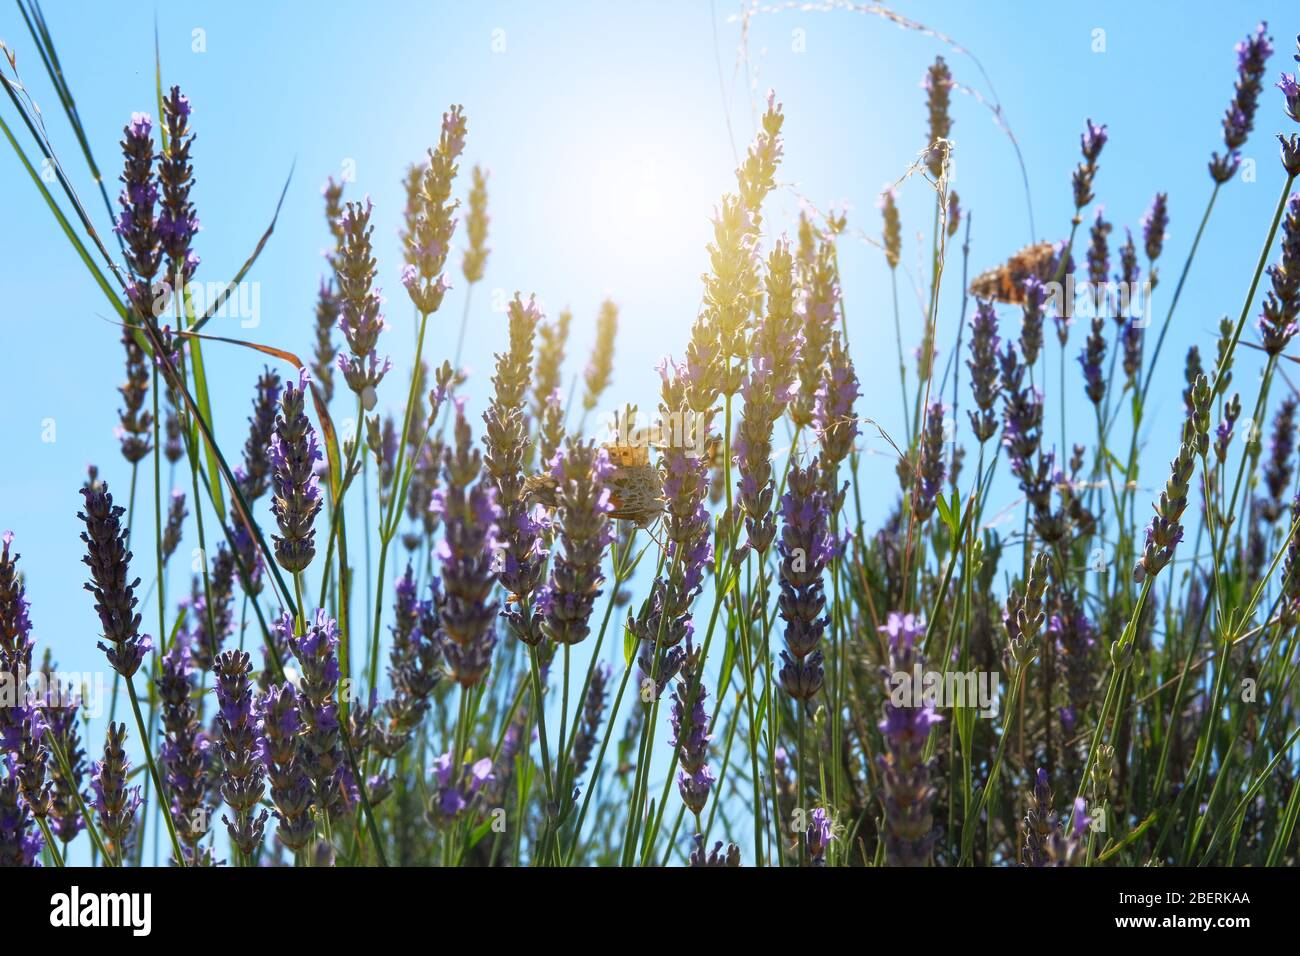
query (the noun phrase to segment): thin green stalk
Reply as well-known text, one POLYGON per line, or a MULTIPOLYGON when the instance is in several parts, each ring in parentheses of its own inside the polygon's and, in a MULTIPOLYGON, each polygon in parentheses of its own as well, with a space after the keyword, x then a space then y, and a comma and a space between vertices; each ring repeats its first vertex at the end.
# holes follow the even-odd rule
POLYGON ((183 867, 188 865, 180 845, 170 808, 161 797, 164 791, 155 763, 132 678, 128 677, 124 680, 127 689, 137 729, 141 738, 141 745, 144 751, 149 773, 153 780, 155 789, 160 796, 160 802, 177 865, 183 867))

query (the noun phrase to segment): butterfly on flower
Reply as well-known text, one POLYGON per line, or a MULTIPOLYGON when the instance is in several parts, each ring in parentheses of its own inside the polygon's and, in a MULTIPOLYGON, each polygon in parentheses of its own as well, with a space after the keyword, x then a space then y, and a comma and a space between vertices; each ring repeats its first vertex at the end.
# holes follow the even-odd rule
MULTIPOLYGON (((662 515, 665 508, 662 482, 658 468, 650 459, 651 443, 643 430, 619 429, 616 415, 614 440, 601 444, 609 458, 612 469, 606 481, 612 507, 610 517, 629 521, 641 528, 646 528, 662 515)), ((557 481, 548 471, 525 478, 524 495, 550 509, 558 506, 557 481)), ((634 421, 636 407, 628 405, 624 421, 634 421)))
POLYGON ((1016 305, 1024 304, 1024 280, 1032 275, 1045 282, 1051 280, 1059 261, 1055 243, 1044 241, 1023 248, 1017 252, 1005 263, 978 276, 971 282, 970 293, 978 298, 1016 305))

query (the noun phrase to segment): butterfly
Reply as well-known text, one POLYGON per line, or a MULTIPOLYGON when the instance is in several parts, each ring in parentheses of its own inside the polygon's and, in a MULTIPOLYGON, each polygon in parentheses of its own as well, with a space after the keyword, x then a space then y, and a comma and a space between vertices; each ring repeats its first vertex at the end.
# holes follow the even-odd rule
POLYGON ((661 516, 665 509, 662 481, 659 470, 649 459, 649 444, 622 445, 615 443, 607 443, 603 446, 609 456, 613 470, 607 481, 612 506, 611 517, 630 521, 643 529, 661 516))
MULTIPOLYGON (((616 440, 602 444, 612 466, 612 470, 606 481, 612 507, 609 517, 630 521, 640 528, 646 528, 664 513, 665 507, 662 482, 658 468, 649 460, 650 443, 638 432, 627 436, 628 441, 621 441, 622 433, 616 426, 616 440)), ((524 495, 550 508, 558 506, 558 482, 550 473, 544 472, 525 478, 524 495)), ((630 421, 635 415, 635 406, 630 406, 626 413, 630 421)))
POLYGON ((1016 305, 1024 304, 1023 281, 1032 275, 1044 281, 1051 279, 1058 257, 1055 245, 1047 240, 1023 248, 1013 255, 1007 262, 996 268, 982 273, 971 282, 970 293, 978 298, 1016 305))

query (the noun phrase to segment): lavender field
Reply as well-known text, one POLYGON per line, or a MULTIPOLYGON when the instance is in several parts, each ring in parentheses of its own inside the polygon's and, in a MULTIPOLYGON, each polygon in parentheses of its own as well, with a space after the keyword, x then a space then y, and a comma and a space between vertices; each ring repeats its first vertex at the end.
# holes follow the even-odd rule
MULTIPOLYGON (((410 122, 381 129, 342 107, 311 122, 348 128, 360 163, 274 131, 293 96, 221 100, 212 130, 187 74, 229 37, 167 12, 119 58, 77 62, 96 13, 21 0, 2 19, 6 203, 4 352, 24 384, 7 391, 0 558, 0 865, 20 867, 1288 867, 1300 858, 1300 479, 1296 448, 1300 297, 1300 17, 1220 10, 1189 60, 1170 37, 1138 52, 1106 32, 1056 24, 1079 55, 1146 58, 1167 80, 1075 107, 1005 109, 994 84, 1019 73, 1016 23, 996 56, 958 42, 945 6, 726 3, 678 7, 702 105, 674 102, 643 76, 566 74, 554 49, 536 87, 467 69, 415 97, 388 85, 410 122), (876 93, 853 89, 851 60, 820 61, 781 87, 798 56, 840 27, 920 64, 876 93), (566 83, 664 106, 613 133, 580 110, 554 112, 566 83), (862 99, 901 121, 862 124, 884 174, 868 176, 830 148, 862 99), (637 128, 686 157, 665 180, 603 158, 637 128), (601 224, 584 246, 565 240, 584 207, 563 190, 589 178, 601 224), (1176 112, 1177 140, 1126 145, 1146 111, 1176 112), (76 303, 29 317, 50 268, 76 303), (667 118, 707 116, 712 138, 694 147, 667 118), (267 124, 243 141, 219 131, 241 109, 267 124)), ((445 42, 506 63, 531 36, 508 7, 444 13, 445 42)))

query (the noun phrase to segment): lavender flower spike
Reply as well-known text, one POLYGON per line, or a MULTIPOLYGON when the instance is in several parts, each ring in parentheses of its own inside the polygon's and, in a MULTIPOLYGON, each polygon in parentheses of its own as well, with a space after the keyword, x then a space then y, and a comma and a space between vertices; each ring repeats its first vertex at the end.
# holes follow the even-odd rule
POLYGON ((35 830, 33 820, 29 809, 21 797, 18 781, 12 767, 12 758, 6 756, 5 760, 10 770, 9 775, 0 780, 0 867, 33 867, 39 865, 39 859, 44 843, 40 833, 35 830))
POLYGON ((551 467, 557 486, 559 539, 563 549, 555 555, 549 584, 543 630, 549 639, 561 645, 576 645, 589 635, 589 620, 604 579, 601 569, 604 553, 614 537, 614 526, 608 514, 613 510, 606 482, 613 471, 606 450, 570 438, 563 453, 557 455, 551 467))
POLYGON ((1155 514, 1147 528, 1145 550, 1134 569, 1134 580, 1141 583, 1149 575, 1156 576, 1172 559, 1174 551, 1184 534, 1181 518, 1187 506, 1191 477, 1195 467, 1195 457, 1209 452, 1209 410, 1211 397, 1208 379, 1202 374, 1193 387, 1193 408, 1184 423, 1179 451, 1172 463, 1170 477, 1154 506, 1155 514))
POLYGON ((1273 356, 1281 354, 1298 331, 1297 320, 1300 316, 1300 192, 1290 196, 1282 226, 1281 256, 1278 262, 1270 266, 1267 270, 1272 286, 1267 294, 1258 323, 1261 342, 1266 352, 1273 356))
POLYGON ((82 560, 91 570, 91 582, 83 586, 94 595, 104 638, 97 646, 104 651, 111 667, 128 680, 138 669, 143 658, 152 648, 152 639, 139 633, 141 618, 135 611, 137 600, 133 591, 140 583, 138 578, 129 580, 129 562, 133 554, 126 549, 127 531, 120 523, 125 509, 114 504, 106 482, 100 482, 96 488, 88 485, 82 488, 85 510, 77 514, 87 527, 80 537, 87 547, 87 554, 82 560))
POLYGON ((1000 342, 996 311, 990 301, 978 301, 976 312, 970 323, 970 357, 966 363, 971 375, 971 386, 976 409, 968 412, 972 429, 978 441, 983 444, 997 432, 997 419, 993 409, 999 393, 998 356, 1000 342))
POLYGON ((920 442, 917 470, 917 481, 913 482, 912 491, 913 512, 917 521, 922 522, 928 519, 935 509, 937 496, 941 494, 946 471, 946 463, 944 453, 944 432, 943 407, 941 402, 935 402, 927 409, 925 422, 920 442))
POLYGON ((349 202, 339 220, 340 232, 338 253, 332 258, 338 289, 339 317, 338 326, 344 335, 350 354, 339 353, 336 362, 350 389, 359 396, 367 410, 373 409, 377 399, 374 390, 392 365, 386 357, 381 363, 377 355, 378 337, 386 324, 380 310, 383 300, 374 285, 376 266, 371 244, 373 229, 369 222, 373 206, 367 198, 365 204, 349 202))
POLYGON ((824 680, 823 655, 818 646, 828 623, 822 575, 833 554, 833 542, 830 530, 830 506, 827 494, 817 483, 818 463, 815 458, 806 469, 792 464, 788 477, 788 490, 781 502, 782 528, 777 550, 781 558, 779 612, 785 624, 780 679, 787 693, 799 701, 810 700, 821 688, 824 680))
POLYGON ((817 807, 811 812, 806 830, 805 837, 809 863, 815 867, 825 866, 825 855, 830 843, 835 839, 830 816, 824 807, 817 807))
POLYGON ((272 511, 279 525, 280 535, 273 535, 277 561, 290 573, 304 571, 314 556, 314 521, 322 506, 314 465, 321 457, 315 431, 305 415, 305 398, 310 379, 306 370, 301 368, 297 387, 292 383, 287 384, 281 397, 281 414, 277 418, 269 448, 274 496, 272 511))
POLYGON ((1098 168, 1097 161, 1108 138, 1107 126, 1094 124, 1091 119, 1087 119, 1085 132, 1081 135, 1081 151, 1083 160, 1076 168, 1073 174, 1073 195, 1076 212, 1076 222, 1079 221, 1079 212, 1093 200, 1092 185, 1098 168))
POLYGON ((466 122, 461 107, 456 105, 443 114, 439 142, 436 148, 429 151, 421 185, 413 200, 418 214, 406 239, 408 263, 402 274, 402 281, 417 309, 425 316, 437 311, 449 286, 444 270, 457 220, 454 215, 460 201, 449 199, 453 183, 458 171, 458 161, 465 144, 466 122))
MULTIPOLYGON (((923 752, 931 728, 941 720, 931 705, 917 699, 908 699, 895 675, 911 675, 920 659, 918 644, 925 635, 925 623, 909 614, 890 612, 887 623, 880 630, 888 636, 889 666, 885 674, 888 698, 879 728, 884 738, 885 751, 877 758, 883 781, 886 828, 886 859, 890 865, 915 867, 928 865, 936 833, 933 827, 932 806, 936 791, 930 781, 935 758, 924 759, 923 752)), ((913 686, 912 698, 918 696, 919 690, 913 686)))
POLYGON ((189 99, 174 85, 162 105, 166 130, 167 149, 158 158, 158 177, 162 192, 161 209, 157 226, 163 250, 168 260, 169 282, 177 293, 191 279, 200 260, 191 249, 192 241, 200 226, 189 196, 194 181, 189 152, 195 136, 189 129, 189 118, 192 112, 189 99))
POLYGON ((239 486, 246 502, 251 505, 266 492, 271 465, 268 456, 268 449, 273 437, 276 415, 276 407, 280 400, 281 388, 281 376, 267 367, 257 381, 252 414, 249 418, 249 434, 244 447, 243 471, 239 476, 239 486))
MULTIPOLYGON (((9 553, 14 533, 6 532, 0 538, 0 678, 12 681, 15 687, 25 686, 31 668, 33 641, 25 589, 16 566, 20 555, 9 553)), ((29 709, 24 701, 15 701, 15 706, 0 706, 0 754, 18 749, 22 734, 22 726, 29 709)))
POLYGON ((161 674, 156 683, 161 704, 162 727, 165 738, 159 753, 171 799, 171 813, 188 862, 193 863, 201 860, 199 846, 209 829, 207 798, 208 773, 211 765, 210 740, 204 731, 194 704, 195 669, 186 634, 179 634, 163 658, 161 674))
POLYGON ((688 649, 672 701, 671 722, 673 734, 669 744, 677 749, 679 761, 678 788, 683 801, 698 820, 706 805, 715 779, 708 765, 708 745, 711 737, 708 733, 709 718, 704 704, 708 696, 701 679, 698 652, 688 649))
POLYGON ((596 666, 592 672, 587 694, 583 704, 582 717, 575 740, 573 749, 574 779, 580 778, 585 772, 597 742, 606 704, 608 686, 612 673, 611 667, 604 662, 596 666))
POLYGON ((1236 45, 1237 59, 1237 77, 1234 87, 1234 94, 1222 121, 1224 143, 1227 149, 1222 157, 1216 152, 1212 154, 1209 169, 1212 179, 1219 184, 1225 183, 1234 176, 1241 162, 1241 151, 1252 129, 1267 62, 1273 51, 1271 39, 1267 34, 1267 23, 1261 22, 1251 36, 1236 45))
POLYGON ((126 729, 124 724, 110 724, 106 736, 102 760, 95 762, 91 780, 100 833, 107 842, 109 853, 119 860, 123 858, 129 848, 129 838, 135 828, 135 814, 142 802, 139 787, 128 787, 130 762, 125 751, 126 729))
POLYGON ((492 556, 498 547, 498 526, 500 516, 494 489, 482 474, 482 456, 474 447, 470 428, 464 414, 464 400, 456 399, 455 446, 444 449, 444 484, 435 492, 431 508, 441 516, 445 532, 435 551, 441 570, 442 589, 437 610, 444 635, 443 650, 450 671, 462 688, 477 685, 486 673, 496 641, 494 625, 498 603, 489 599, 495 580, 492 570, 492 556))
POLYGON ((315 803, 319 810, 332 816, 342 807, 342 796, 339 781, 343 765, 341 730, 336 700, 340 671, 337 655, 337 626, 324 609, 319 609, 307 621, 304 634, 294 634, 294 620, 286 613, 276 624, 276 629, 289 645, 301 671, 297 689, 297 706, 302 725, 300 736, 304 768, 313 785, 315 803))
POLYGON ((216 660, 216 691, 219 705, 220 755, 222 770, 221 795, 236 814, 235 822, 223 817, 232 841, 247 860, 261 844, 268 813, 264 810, 254 814, 265 790, 264 771, 259 752, 263 745, 260 725, 254 713, 250 678, 251 660, 247 653, 233 650, 222 653, 216 660))
POLYGON ((314 828, 310 811, 312 806, 312 784, 306 773, 304 749, 298 740, 302 725, 292 685, 286 682, 282 685, 271 685, 259 702, 258 709, 264 733, 262 755, 270 788, 270 796, 278 823, 277 834, 281 843, 295 853, 305 848, 312 837, 314 828))

